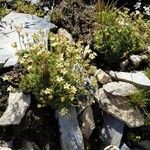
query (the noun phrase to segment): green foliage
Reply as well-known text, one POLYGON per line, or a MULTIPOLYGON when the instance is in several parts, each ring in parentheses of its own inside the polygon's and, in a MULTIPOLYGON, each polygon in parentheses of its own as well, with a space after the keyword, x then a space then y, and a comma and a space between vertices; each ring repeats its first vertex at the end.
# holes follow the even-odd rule
POLYGON ((144 72, 146 76, 150 79, 150 68, 147 68, 144 72))
POLYGON ((27 50, 23 50, 18 53, 19 57, 19 61, 29 73, 23 75, 20 85, 20 89, 25 92, 29 92, 33 93, 36 97, 39 103, 39 105, 44 106, 49 104, 55 108, 58 108, 62 110, 62 112, 66 112, 68 105, 77 105, 83 102, 77 100, 77 94, 84 94, 89 93, 85 89, 83 85, 85 81, 83 80, 88 77, 87 72, 84 68, 85 68, 89 60, 83 60, 82 55, 84 50, 80 42, 74 43, 69 42, 66 38, 60 35, 56 35, 52 33, 50 33, 51 50, 49 51, 45 48, 45 43, 41 43, 40 39, 36 34, 33 36, 34 42, 31 46, 26 44, 27 50))
POLYGON ((43 17, 44 15, 43 11, 37 6, 36 5, 32 5, 28 3, 23 0, 15 0, 15 2, 13 4, 13 9, 21 13, 27 13, 32 15, 36 15, 40 17, 43 17))
POLYGON ((141 111, 145 117, 145 126, 150 126, 150 114, 149 110, 150 106, 150 90, 146 89, 139 89, 130 97, 129 101, 130 99, 130 101, 133 105, 135 107, 141 110, 141 111))
POLYGON ((133 103, 134 106, 138 106, 140 108, 144 108, 148 106, 149 105, 150 107, 150 91, 145 89, 143 90, 144 89, 140 89, 138 90, 132 95, 130 99, 131 103, 133 103))
POLYGON ((1 6, 0 4, 0 19, 9 13, 9 11, 6 6, 1 6))
POLYGON ((144 20, 142 15, 137 15, 134 13, 130 13, 129 15, 129 11, 126 9, 122 10, 122 11, 117 9, 112 5, 104 5, 100 4, 98 5, 97 6, 97 19, 98 25, 94 33, 94 46, 97 52, 102 56, 103 56, 105 61, 110 64, 113 63, 117 63, 121 61, 122 59, 127 57, 131 54, 138 53, 144 51, 145 46, 149 44, 150 30, 150 20, 146 21, 144 20))

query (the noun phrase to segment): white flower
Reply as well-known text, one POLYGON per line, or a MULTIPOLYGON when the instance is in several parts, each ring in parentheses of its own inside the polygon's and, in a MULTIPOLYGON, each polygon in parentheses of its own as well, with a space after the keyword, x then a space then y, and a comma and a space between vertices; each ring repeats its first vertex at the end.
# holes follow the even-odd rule
POLYGON ((70 89, 70 84, 66 83, 65 82, 64 89, 70 89))
POLYGON ((54 42, 50 45, 53 47, 57 46, 59 44, 56 42, 54 42))
POLYGON ((12 91, 15 89, 11 86, 10 85, 7 89, 7 91, 11 92, 12 91))
POLYGON ((94 51, 93 53, 90 53, 89 56, 90 59, 94 59, 97 55, 94 51))
POLYGON ((52 91, 53 90, 49 88, 45 88, 47 89, 42 92, 47 95, 50 94, 51 94, 52 91))
POLYGON ((77 90, 75 86, 71 86, 71 91, 74 95, 75 94, 77 90))
POLYGON ((27 69, 28 71, 32 69, 32 66, 31 65, 27 67, 27 69))
POLYGON ((67 71, 64 67, 62 70, 61 68, 61 72, 64 76, 67 72, 67 71))
POLYGON ((40 50, 37 54, 37 55, 41 55, 44 51, 45 50, 40 50))
POLYGON ((64 61, 64 57, 63 56, 64 54, 63 53, 59 55, 59 59, 60 61, 64 61))
POLYGON ((136 15, 139 15, 140 13, 141 12, 137 10, 135 11, 136 15))
POLYGON ((22 57, 24 58, 28 58, 28 56, 30 55, 26 54, 22 57))
POLYGON ((20 61, 20 64, 22 64, 26 61, 25 60, 23 57, 20 61))
POLYGON ((124 25, 125 24, 124 19, 122 19, 118 21, 119 26, 120 25, 124 25))
POLYGON ((7 75, 4 75, 4 77, 2 77, 3 81, 7 81, 11 78, 7 75))
POLYGON ((61 77, 57 77, 56 81, 58 82, 62 82, 63 80, 63 78, 61 77))

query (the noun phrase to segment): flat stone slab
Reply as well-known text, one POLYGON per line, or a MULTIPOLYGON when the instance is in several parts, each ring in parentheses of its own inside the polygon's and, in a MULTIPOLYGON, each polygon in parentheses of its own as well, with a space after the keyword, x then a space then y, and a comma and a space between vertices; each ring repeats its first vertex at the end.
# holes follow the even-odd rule
MULTIPOLYGON (((0 26, 0 61, 4 63, 7 59, 7 61, 4 66, 5 67, 12 66, 16 64, 18 59, 17 58, 16 53, 18 49, 24 48, 23 40, 19 35, 17 32, 17 28, 20 27, 21 29, 21 33, 27 33, 29 38, 30 42, 32 41, 32 37, 33 33, 37 33, 42 30, 43 31, 46 33, 45 37, 41 38, 41 41, 45 41, 47 43, 48 38, 48 34, 49 30, 57 26, 45 20, 34 15, 20 13, 12 12, 9 14, 1 19, 0 26), (16 42, 18 47, 17 48, 17 49, 12 47, 12 45, 15 41, 16 42)), ((28 40, 24 38, 24 42, 26 43, 27 41, 28 40)))
POLYGON ((116 96, 106 92, 103 88, 100 88, 100 89, 96 91, 95 97, 99 103, 99 105, 103 110, 109 114, 110 114, 115 117, 124 122, 127 126, 132 127, 138 127, 144 125, 144 119, 139 110, 138 109, 134 109, 130 104, 129 100, 125 97, 121 96, 116 96))
POLYGON ((60 115, 58 110, 57 112, 58 121, 60 128, 60 132, 61 136, 60 137, 61 145, 61 149, 64 150, 84 150, 83 136, 82 135, 79 125, 77 117, 76 109, 75 108, 71 106, 68 111, 65 115, 60 115))
POLYGON ((116 118, 106 113, 103 114, 104 123, 103 128, 101 132, 101 136, 104 141, 104 144, 117 146, 118 148, 120 145, 123 134, 124 127, 124 123, 116 118))
POLYGON ((132 73, 126 72, 122 72, 110 71, 109 73, 111 77, 117 80, 128 82, 134 84, 136 86, 148 88, 150 88, 150 79, 142 72, 130 72, 132 73))
POLYGON ((88 106, 88 108, 87 106, 79 116, 79 118, 81 126, 80 126, 83 136, 87 139, 89 139, 90 135, 91 135, 93 130, 94 130, 95 126, 95 123, 93 115, 93 111, 91 107, 92 106, 88 106))
POLYGON ((113 94, 111 95, 124 96, 128 96, 134 94, 134 92, 135 92, 137 88, 133 85, 129 83, 123 82, 119 81, 121 82, 114 82, 108 83, 104 85, 103 84, 103 89, 107 92, 113 94))
POLYGON ((21 92, 17 93, 17 92, 15 93, 10 93, 9 95, 8 102, 8 106, 6 110, 3 114, 0 119, 0 125, 2 126, 11 125, 15 125, 20 123, 22 118, 23 118, 27 109, 30 105, 30 95, 26 95, 21 92))

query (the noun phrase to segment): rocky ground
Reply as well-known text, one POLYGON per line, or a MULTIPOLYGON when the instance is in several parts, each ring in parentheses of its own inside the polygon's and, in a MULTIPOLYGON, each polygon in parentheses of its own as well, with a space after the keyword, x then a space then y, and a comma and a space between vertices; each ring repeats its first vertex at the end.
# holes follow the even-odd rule
MULTIPOLYGON (((0 149, 27 150, 50 150, 48 149, 57 150, 63 149, 66 150, 76 149, 95 150, 103 149, 108 150, 117 149, 126 150, 149 150, 150 144, 150 128, 149 121, 145 116, 142 111, 136 107, 132 107, 128 100, 129 96, 133 94, 137 88, 150 89, 150 79, 141 70, 150 66, 149 57, 149 48, 145 54, 137 55, 131 55, 128 61, 126 60, 117 66, 108 66, 104 64, 99 64, 99 58, 92 63, 97 66, 91 69, 91 77, 96 78, 98 83, 94 98, 96 99, 96 103, 81 109, 70 108, 69 114, 67 114, 63 117, 58 115, 57 110, 53 109, 49 106, 41 108, 37 108, 37 102, 34 96, 18 92, 13 93, 13 88, 18 88, 21 76, 25 71, 22 66, 17 63, 16 50, 12 46, 13 41, 18 41, 19 46, 18 35, 15 26, 21 25, 24 31, 31 35, 41 29, 45 29, 46 34, 50 30, 56 33, 62 34, 76 41, 79 39, 84 41, 85 49, 85 55, 88 55, 88 49, 92 48, 92 35, 95 24, 95 18, 89 19, 95 10, 92 4, 94 1, 79 4, 77 3, 64 3, 56 2, 61 4, 53 7, 53 18, 49 17, 48 13, 53 3, 50 1, 31 1, 27 3, 36 3, 37 10, 47 8, 42 19, 36 16, 26 14, 22 14, 15 12, 11 12, 13 2, 0 1, 2 7, 6 5, 9 9, 8 15, 2 18, 0 22, 0 106, 0 149), (65 9, 66 13, 63 14, 63 18, 54 16, 60 11, 61 14, 65 9), (80 11, 82 15, 78 15, 79 10, 80 11), (112 147, 108 147, 106 146, 112 145, 112 147)), ((149 106, 146 111, 150 111, 149 106)))

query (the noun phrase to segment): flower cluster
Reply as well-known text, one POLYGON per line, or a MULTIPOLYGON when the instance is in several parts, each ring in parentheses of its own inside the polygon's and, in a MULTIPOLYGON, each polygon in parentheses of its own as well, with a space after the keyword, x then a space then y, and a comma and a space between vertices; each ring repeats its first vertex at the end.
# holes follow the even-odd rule
MULTIPOLYGON (((43 106, 49 104, 55 108, 59 108, 64 112, 68 105, 77 105, 78 101, 75 96, 79 93, 81 94, 85 92, 85 89, 83 85, 83 78, 86 78, 88 76, 85 68, 90 59, 85 60, 82 58, 84 49, 80 42, 74 43, 69 42, 65 37, 56 34, 50 33, 49 37, 50 41, 50 50, 47 50, 44 44, 40 44, 39 41, 40 41, 37 35, 33 36, 34 40, 34 44, 27 50, 23 50, 18 53, 19 61, 29 73, 23 75, 20 85, 21 90, 25 92, 32 92, 36 97, 39 103, 38 106, 43 106)), ((94 53, 93 55, 92 59, 94 57, 94 53)))

